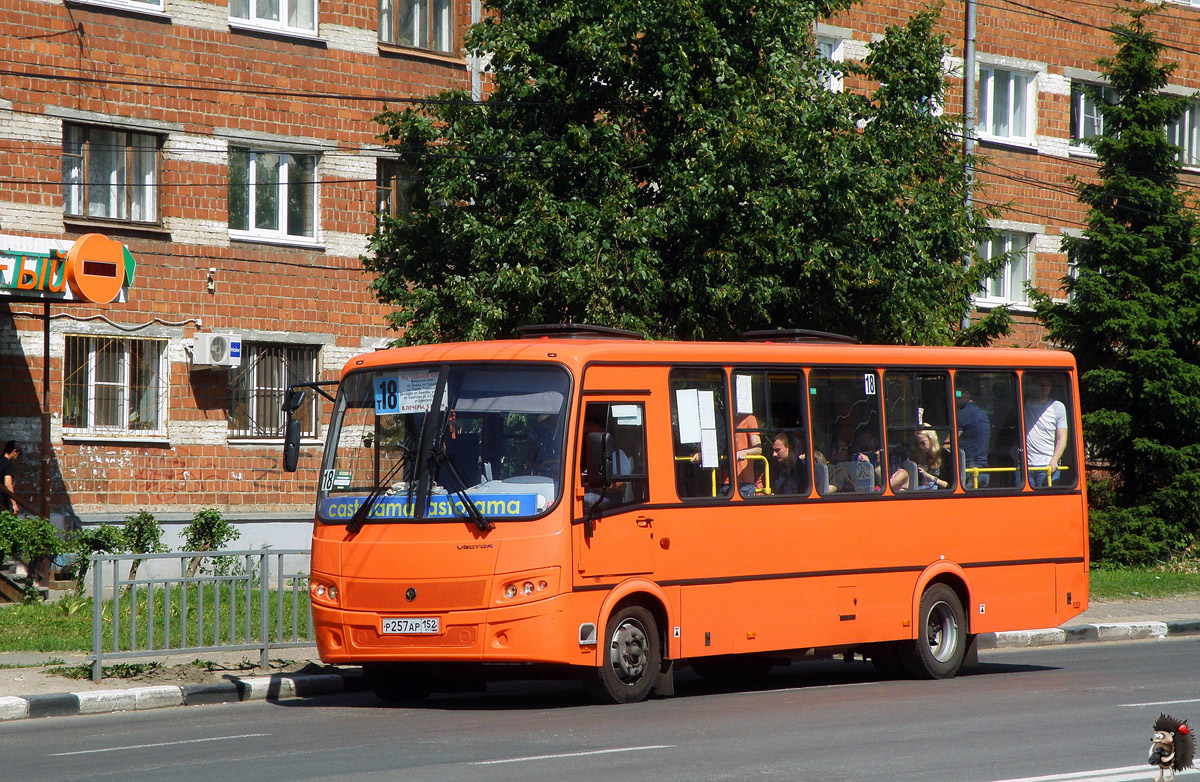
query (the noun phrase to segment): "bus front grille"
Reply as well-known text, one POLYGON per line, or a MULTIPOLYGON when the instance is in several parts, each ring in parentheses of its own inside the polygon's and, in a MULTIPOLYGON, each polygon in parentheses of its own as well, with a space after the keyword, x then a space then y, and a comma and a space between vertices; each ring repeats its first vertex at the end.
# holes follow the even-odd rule
POLYGON ((350 610, 397 611, 438 611, 479 609, 485 607, 487 579, 474 579, 454 581, 381 581, 346 579, 343 606, 350 610))

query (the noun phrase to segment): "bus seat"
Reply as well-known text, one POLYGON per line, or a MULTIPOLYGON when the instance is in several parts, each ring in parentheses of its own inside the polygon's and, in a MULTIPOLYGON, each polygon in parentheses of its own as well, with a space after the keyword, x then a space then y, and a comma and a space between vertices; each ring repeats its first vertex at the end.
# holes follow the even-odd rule
POLYGON ((854 461, 839 462, 835 469, 835 475, 845 475, 852 484, 854 492, 870 493, 874 491, 874 466, 868 461, 854 461))
POLYGON ((829 489, 829 468, 827 464, 818 461, 814 463, 814 479, 818 494, 823 495, 827 494, 829 489))
POLYGON ((909 476, 909 480, 907 488, 909 491, 919 489, 919 472, 916 463, 910 459, 904 459, 901 464, 901 468, 905 470, 909 476))

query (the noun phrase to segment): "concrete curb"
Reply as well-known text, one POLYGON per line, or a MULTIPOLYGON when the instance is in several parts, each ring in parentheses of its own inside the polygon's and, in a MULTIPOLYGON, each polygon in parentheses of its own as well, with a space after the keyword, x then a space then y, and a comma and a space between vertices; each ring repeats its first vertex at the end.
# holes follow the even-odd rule
POLYGON ((987 649, 1035 647, 1092 642, 1102 642, 1165 638, 1200 634, 1200 620, 1177 620, 1173 621, 1149 621, 1076 625, 1059 628, 1039 629, 982 634, 978 636, 978 649, 987 649))
POLYGON ((123 689, 97 690, 84 692, 22 696, 0 696, 0 722, 43 717, 71 716, 257 700, 277 701, 361 690, 365 687, 360 669, 336 673, 239 677, 226 682, 194 685, 163 685, 123 689))

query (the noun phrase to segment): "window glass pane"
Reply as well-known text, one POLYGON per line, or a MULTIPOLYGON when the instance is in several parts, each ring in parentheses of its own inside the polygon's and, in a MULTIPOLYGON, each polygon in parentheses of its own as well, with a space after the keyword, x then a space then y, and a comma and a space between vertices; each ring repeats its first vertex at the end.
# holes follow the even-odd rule
POLYGON ((157 143, 155 137, 143 134, 131 134, 133 148, 131 152, 132 163, 130 199, 131 203, 130 219, 140 221, 153 221, 157 219, 157 143))
POLYGON ((1012 92, 1011 96, 1012 104, 1012 118, 1011 135, 1018 138, 1027 138, 1029 135, 1027 118, 1029 77, 1021 74, 1013 74, 1012 92))
POLYGON ((276 154, 258 152, 253 154, 254 186, 254 227, 260 229, 275 230, 279 229, 279 176, 280 156, 276 154))
POLYGON ((394 20, 392 9, 392 0, 379 0, 379 40, 388 43, 394 42, 393 24, 394 20))
POLYGON ((229 12, 232 17, 243 19, 249 19, 249 6, 250 0, 229 0, 229 12))
POLYGON ((290 0, 288 12, 288 25, 295 28, 310 30, 315 29, 314 20, 314 0, 290 0))
POLYGON ((1001 71, 995 71, 991 80, 992 94, 992 103, 991 108, 992 126, 990 130, 995 136, 1006 137, 1011 136, 1011 128, 1009 122, 1009 107, 1011 103, 1011 93, 1010 84, 1007 72, 1001 71))
POLYGON ((1069 423, 1071 399, 1069 376, 1063 372, 1027 372, 1023 374, 1025 451, 1030 486, 1036 489, 1071 487, 1078 481, 1069 423))
POLYGON ((810 423, 814 449, 828 456, 829 469, 827 492, 831 488, 838 493, 871 493, 881 491, 882 462, 881 457, 881 432, 879 410, 878 375, 873 369, 814 369, 809 378, 810 423))
POLYGON ((306 155, 288 155, 288 220, 287 231, 288 235, 314 237, 315 184, 315 157, 306 155))
POLYGON ((669 380, 671 396, 673 436, 677 494, 682 498, 725 497, 730 495, 729 481, 728 424, 724 373, 717 369, 685 369, 672 371, 669 380))
POLYGON ((1007 293, 1007 298, 1012 301, 1024 303, 1027 299, 1026 285, 1028 278, 1028 237, 1018 235, 1011 237, 1011 253, 1008 265, 1008 273, 1009 289, 1007 293))
POLYGON ((62 161, 64 213, 77 215, 82 214, 83 206, 82 174, 83 158, 83 132, 81 128, 69 125, 64 127, 64 149, 62 161))
POLYGON ((433 15, 433 48, 442 51, 452 51, 452 20, 451 11, 452 5, 451 0, 434 0, 433 15))
POLYGON ((159 375, 161 344, 155 341, 143 340, 131 340, 129 344, 130 382, 130 407, 128 427, 131 430, 159 430, 159 375))
POLYGON ((228 166, 229 186, 228 198, 229 204, 229 228, 236 230, 247 230, 249 226, 249 154, 245 149, 231 148, 229 152, 229 162, 228 166))
MULTIPOLYGON (((314 377, 317 347, 245 343, 243 347, 243 364, 230 371, 228 417, 231 437, 282 437, 285 418, 281 411, 286 386, 290 383, 311 381, 314 377)), ((316 436, 316 411, 314 395, 309 394, 305 404, 296 414, 302 425, 302 432, 307 438, 316 436)))
POLYGON ((98 427, 119 428, 122 424, 122 418, 124 374, 123 351, 121 343, 114 339, 96 339, 95 355, 94 426, 98 427))
POLYGON ((251 0, 254 4, 256 18, 267 21, 279 21, 279 0, 251 0))
POLYGON ((646 461, 645 415, 642 403, 590 403, 586 406, 583 429, 585 438, 579 485, 585 486, 584 502, 585 508, 607 509, 646 501, 648 497, 646 461), (611 484, 607 487, 588 486, 588 450, 592 439, 589 435, 606 433, 611 437, 612 450, 608 455, 607 462, 611 484))
MULTIPOLYGON (((768 371, 764 372, 735 372, 734 377, 734 448, 739 490, 745 497, 764 496, 808 495, 810 485, 807 434, 804 424, 804 391, 806 387, 803 376, 795 372, 768 371)), ((818 470, 820 475, 827 475, 827 471, 818 470)))
POLYGON ((1020 472, 1019 450, 1021 446, 1016 374, 1011 372, 958 371, 955 377, 956 426, 963 469, 963 484, 966 491, 1017 487, 1024 482, 1020 472))
POLYGON ((422 37, 420 31, 422 15, 421 10, 421 3, 427 0, 397 0, 397 15, 396 26, 397 30, 395 40, 397 44, 407 46, 421 46, 422 37))
POLYGON ((92 216, 119 219, 126 219, 125 189, 126 181, 124 132, 92 128, 88 135, 88 214, 92 216))
POLYGON ((89 338, 66 336, 65 341, 64 363, 63 426, 67 428, 85 428, 89 425, 88 406, 88 389, 89 385, 88 364, 89 338))
POLYGON ((916 490, 947 490, 955 487, 956 460, 953 454, 953 423, 949 410, 949 376, 941 372, 907 372, 887 371, 885 378, 885 405, 887 424, 886 445, 888 480, 893 492, 916 490))

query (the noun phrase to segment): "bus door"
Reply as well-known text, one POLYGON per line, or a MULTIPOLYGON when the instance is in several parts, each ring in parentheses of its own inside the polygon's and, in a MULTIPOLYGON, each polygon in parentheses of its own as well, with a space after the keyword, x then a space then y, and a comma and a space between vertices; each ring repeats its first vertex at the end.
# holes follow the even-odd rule
POLYGON ((609 399, 602 401, 585 401, 581 418, 575 472, 575 487, 573 507, 573 535, 578 575, 590 577, 611 576, 651 573, 654 568, 655 536, 651 514, 645 507, 648 501, 646 430, 646 405, 643 399, 609 399), (595 457, 607 466, 609 485, 600 486, 588 476, 588 442, 605 442, 607 452, 595 457), (608 436, 588 438, 588 434, 608 436))

